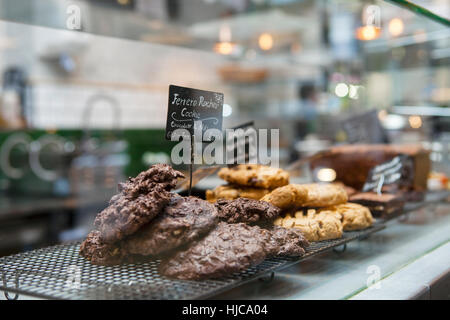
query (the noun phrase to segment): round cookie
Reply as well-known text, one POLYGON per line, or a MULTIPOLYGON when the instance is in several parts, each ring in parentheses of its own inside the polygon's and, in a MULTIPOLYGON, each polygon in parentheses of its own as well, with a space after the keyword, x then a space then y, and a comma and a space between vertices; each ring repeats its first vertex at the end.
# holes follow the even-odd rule
POLYGON ((231 185, 220 185, 214 189, 206 191, 206 200, 210 202, 215 202, 219 199, 224 199, 233 200, 239 198, 246 198, 258 200, 262 198, 262 197, 270 192, 268 189, 255 188, 247 187, 242 187, 231 185))
POLYGON ((341 238, 343 233, 343 227, 339 217, 332 215, 316 215, 314 210, 309 210, 309 214, 305 215, 300 211, 295 213, 295 217, 288 213, 284 218, 279 218, 274 221, 274 224, 286 228, 293 228, 300 229, 307 240, 313 242, 341 238))
POLYGON ((178 179, 184 177, 182 173, 165 164, 152 165, 148 170, 140 173, 137 177, 128 179, 128 181, 119 185, 120 193, 112 197, 107 208, 106 208, 97 215, 94 221, 94 226, 96 230, 100 231, 99 236, 102 241, 110 243, 120 240, 134 233, 141 227, 155 218, 169 202, 171 197, 169 190, 175 186, 178 179))
POLYGON ((215 227, 218 221, 217 211, 213 204, 201 199, 194 197, 187 197, 173 196, 169 205, 165 207, 163 212, 153 221, 143 227, 124 241, 123 246, 127 252, 132 254, 147 255, 159 255, 189 243, 201 237, 215 227))
POLYGON ((267 255, 264 244, 267 239, 267 231, 262 232, 263 229, 256 226, 250 226, 243 223, 231 224, 221 222, 218 226, 205 237, 191 246, 185 251, 177 252, 175 255, 161 262, 159 269, 162 274, 169 277, 179 279, 189 279, 196 280, 220 277, 244 270, 263 261, 267 255))
POLYGON ((305 248, 309 246, 309 242, 308 241, 301 230, 295 228, 289 229, 278 226, 274 226, 273 228, 269 229, 271 235, 265 245, 267 253, 271 256, 302 256, 305 252, 305 248))
POLYGON ((267 202, 251 199, 243 198, 239 198, 234 200, 219 199, 215 204, 220 219, 229 223, 236 223, 241 222, 250 223, 263 222, 268 220, 272 220, 280 215, 281 210, 267 202))
POLYGON ((101 240, 100 232, 95 230, 90 232, 85 240, 81 244, 79 254, 89 260, 92 264, 99 265, 114 265, 119 264, 124 262, 126 256, 126 252, 121 247, 120 243, 106 243, 101 240))
POLYGON ((218 176, 222 179, 232 184, 243 186, 261 188, 272 189, 289 184, 289 174, 285 171, 279 168, 275 168, 256 164, 241 164, 230 168, 221 168, 218 173, 218 176))
POLYGON ((289 230, 279 227, 275 227, 268 229, 248 225, 243 223, 229 224, 225 222, 220 222, 217 227, 201 240, 192 244, 189 248, 184 251, 178 252, 168 258, 163 260, 159 269, 162 274, 171 278, 184 279, 202 279, 215 278, 228 275, 232 273, 242 271, 253 265, 257 265, 266 258, 283 255, 294 256, 304 255, 304 248, 310 245, 299 230, 289 230))
POLYGON ((301 185, 308 190, 308 194, 307 198, 303 204, 303 206, 308 207, 326 207, 346 203, 348 199, 347 193, 344 188, 338 185, 334 184, 323 184, 316 183, 312 184, 307 184, 301 185))
POLYGON ((283 210, 301 206, 306 200, 308 195, 308 190, 301 185, 295 184, 290 184, 275 189, 270 193, 261 198, 262 201, 266 201, 279 208, 283 210))
POLYGON ((102 241, 110 243, 124 239, 125 237, 134 233, 144 225, 153 220, 163 209, 170 201, 172 194, 161 186, 156 184, 151 191, 145 194, 141 194, 134 198, 131 198, 121 193, 112 197, 109 206, 99 213, 94 220, 94 228, 99 231, 99 236, 102 241))
POLYGON ((320 210, 320 213, 328 214, 332 213, 336 213, 341 214, 342 218, 343 230, 348 231, 361 230, 369 227, 373 224, 374 220, 370 211, 368 208, 356 203, 346 203, 342 204, 320 210))

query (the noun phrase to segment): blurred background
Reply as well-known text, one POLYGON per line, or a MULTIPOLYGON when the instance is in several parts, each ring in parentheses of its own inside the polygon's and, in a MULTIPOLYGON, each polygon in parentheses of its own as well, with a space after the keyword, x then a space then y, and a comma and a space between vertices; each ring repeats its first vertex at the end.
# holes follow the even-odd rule
POLYGON ((173 84, 225 93, 224 129, 253 120, 257 128, 280 128, 280 164, 283 168, 295 160, 338 143, 357 142, 421 143, 432 150, 433 169, 440 180, 449 175, 450 123, 450 4, 448 0, 408 1, 280 0, 71 0, 0 0, 0 256, 49 244, 80 239, 86 235, 96 214, 116 191, 116 184, 155 163, 170 162, 171 143, 164 139, 169 84, 173 84))

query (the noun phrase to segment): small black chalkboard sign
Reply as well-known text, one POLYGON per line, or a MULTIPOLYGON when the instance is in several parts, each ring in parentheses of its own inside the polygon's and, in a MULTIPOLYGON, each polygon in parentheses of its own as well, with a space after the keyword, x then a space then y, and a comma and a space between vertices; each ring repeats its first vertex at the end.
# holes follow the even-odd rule
POLYGON ((406 155, 399 155, 388 161, 373 167, 369 173, 365 183, 362 190, 364 192, 370 191, 374 191, 380 194, 382 189, 383 185, 387 185, 396 184, 401 185, 402 181, 411 179, 412 175, 413 167, 413 162, 412 158, 406 155))
POLYGON ((202 127, 202 133, 211 128, 222 130, 223 108, 224 95, 221 93, 213 92, 190 88, 171 85, 169 87, 168 109, 166 127, 166 139, 171 140, 172 133, 177 129, 184 129, 188 130, 191 136, 194 135, 194 121, 201 121, 202 127))
POLYGON ((368 112, 351 117, 347 119, 342 122, 342 126, 347 136, 347 141, 350 143, 387 143, 388 141, 387 135, 379 120, 377 110, 373 110, 368 112))
POLYGON ((232 162, 227 164, 228 167, 232 167, 238 164, 243 163, 247 163, 251 160, 254 160, 257 155, 255 154, 251 154, 252 151, 255 152, 255 148, 251 149, 250 145, 255 146, 257 142, 256 140, 256 136, 249 134, 249 129, 256 133, 254 126, 254 121, 250 121, 240 125, 230 128, 234 130, 234 134, 229 136, 225 136, 226 145, 227 161, 232 162), (244 152, 243 154, 238 153, 239 148, 243 148, 244 152), (240 145, 241 142, 244 145, 240 145), (227 160, 231 158, 231 161, 227 160))

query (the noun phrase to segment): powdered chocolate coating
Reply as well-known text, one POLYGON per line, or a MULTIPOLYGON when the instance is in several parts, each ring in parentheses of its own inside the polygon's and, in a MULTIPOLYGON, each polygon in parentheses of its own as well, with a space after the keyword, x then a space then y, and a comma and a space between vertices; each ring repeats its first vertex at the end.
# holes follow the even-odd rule
POLYGON ((239 198, 234 200, 218 199, 215 205, 218 211, 219 218, 224 221, 231 223, 245 222, 246 223, 254 223, 262 221, 272 220, 279 216, 281 212, 280 209, 267 202, 245 198, 239 198))
POLYGON ((124 246, 128 252, 133 254, 148 255, 158 255, 170 251, 183 245, 186 245, 207 233, 216 226, 218 221, 216 208, 207 201, 194 197, 187 197, 173 196, 171 202, 157 218, 142 228, 124 241, 124 246))

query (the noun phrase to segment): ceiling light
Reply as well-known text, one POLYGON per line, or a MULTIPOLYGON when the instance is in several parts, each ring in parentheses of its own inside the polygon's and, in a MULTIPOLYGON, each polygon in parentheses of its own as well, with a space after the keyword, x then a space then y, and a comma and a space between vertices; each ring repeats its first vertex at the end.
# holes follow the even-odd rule
POLYGON ((349 88, 349 97, 352 99, 358 99, 359 97, 358 90, 358 86, 354 85, 350 85, 349 88))
POLYGON ((317 175, 317 179, 324 182, 331 182, 335 180, 336 178, 336 172, 334 169, 330 168, 322 168, 318 170, 317 175))
POLYGON ((223 117, 227 117, 231 115, 232 113, 232 107, 228 104, 223 104, 223 117))
POLYGON ((368 25, 369 26, 364 26, 360 27, 357 29, 356 34, 357 39, 364 41, 368 41, 373 40, 379 37, 381 32, 380 33, 380 28, 378 28, 374 26, 368 25))
POLYGON ((349 92, 349 87, 344 83, 338 83, 336 86, 335 90, 335 94, 339 97, 345 97, 349 92))
POLYGON ((213 49, 216 52, 223 55, 229 55, 232 53, 235 46, 235 44, 230 42, 220 42, 216 43, 213 49))
POLYGON ((403 33, 404 29, 404 25, 402 20, 399 18, 395 18, 389 21, 388 29, 391 35, 394 36, 398 36, 403 33))
POLYGON ((259 36, 258 41, 259 46, 262 50, 267 51, 273 48, 274 41, 272 35, 268 33, 264 33, 259 36))
POLYGON ((411 127, 411 128, 415 129, 419 129, 422 125, 422 120, 420 116, 410 116, 408 120, 411 127))

